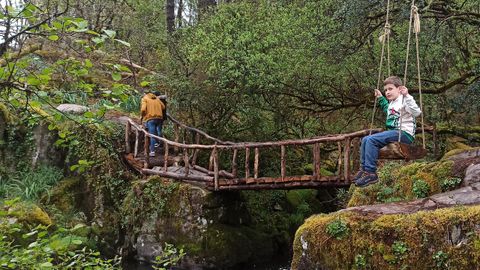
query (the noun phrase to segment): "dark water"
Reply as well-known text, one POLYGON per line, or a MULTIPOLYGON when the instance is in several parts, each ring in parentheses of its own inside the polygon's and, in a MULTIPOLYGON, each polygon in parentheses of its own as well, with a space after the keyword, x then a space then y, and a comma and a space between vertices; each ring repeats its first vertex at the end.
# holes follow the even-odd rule
MULTIPOLYGON (((283 262, 279 263, 275 262, 269 262, 271 263, 267 263, 259 265, 253 265, 240 268, 233 268, 236 270, 289 270, 290 268, 290 263, 288 262, 283 262)), ((132 260, 124 263, 122 267, 125 270, 153 270, 153 269, 150 264, 139 262, 132 260)), ((172 270, 188 270, 190 269, 182 268, 172 268, 172 270)), ((198 270, 200 269, 195 269, 198 270)))

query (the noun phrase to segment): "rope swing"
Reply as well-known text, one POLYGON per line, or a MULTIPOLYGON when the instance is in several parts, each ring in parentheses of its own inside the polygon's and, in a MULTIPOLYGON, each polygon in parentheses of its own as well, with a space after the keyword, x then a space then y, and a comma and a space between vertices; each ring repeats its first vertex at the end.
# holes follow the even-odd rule
MULTIPOLYGON (((415 33, 416 62, 420 103, 421 115, 422 137, 422 145, 423 151, 416 151, 426 153, 425 149, 426 149, 424 125, 423 108, 423 102, 421 86, 420 64, 418 35, 420 31, 420 18, 417 7, 415 5, 415 0, 412 0, 411 5, 409 24, 407 43, 405 61, 405 65, 403 81, 404 85, 406 85, 408 68, 409 54, 411 39, 411 33, 415 33)), ((387 52, 387 64, 388 76, 390 76, 390 43, 389 45, 391 30, 391 26, 389 22, 390 4, 390 0, 387 0, 386 17, 385 24, 383 28, 383 33, 380 35, 379 40, 381 42, 382 46, 379 64, 377 81, 377 85, 376 89, 379 89, 382 80, 383 74, 382 70, 383 66, 383 62, 385 55, 385 47, 387 52)), ((376 96, 370 125, 370 136, 372 131, 376 110, 377 98, 376 96)), ((398 145, 402 145, 401 149, 407 149, 408 147, 400 143, 402 133, 400 129, 398 141, 398 145)), ((399 151, 405 159, 413 159, 408 157, 408 151, 400 151, 399 151)), ((402 116, 400 110, 400 128, 402 124, 402 116)))

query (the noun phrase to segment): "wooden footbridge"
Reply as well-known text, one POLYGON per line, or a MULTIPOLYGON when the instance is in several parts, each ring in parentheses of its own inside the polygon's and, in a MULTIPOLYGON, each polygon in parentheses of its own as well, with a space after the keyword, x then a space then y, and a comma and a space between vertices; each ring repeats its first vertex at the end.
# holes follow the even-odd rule
MULTIPOLYGON (((350 186, 354 173, 359 169, 359 147, 361 137, 368 135, 371 130, 366 130, 345 134, 338 134, 305 139, 270 142, 245 142, 237 143, 219 140, 198 129, 189 127, 169 116, 174 126, 174 140, 156 136, 149 133, 140 125, 129 118, 126 123, 125 136, 125 157, 132 167, 145 175, 159 175, 163 177, 176 179, 201 186, 207 189, 216 191, 223 190, 280 189, 332 187, 350 186), (297 151, 300 147, 305 159, 310 160, 312 165, 311 174, 290 175, 287 163, 289 151, 297 151), (278 160, 278 171, 272 173, 272 168, 261 169, 261 158, 263 154, 269 159, 270 164, 273 158, 278 160), (332 154, 336 169, 334 175, 322 175, 321 165, 328 160, 332 163, 332 154), (164 143, 156 148, 156 157, 149 157, 149 142, 152 137, 164 143), (210 144, 200 144, 205 141, 210 144), (330 152, 329 157, 325 156, 330 152)), ((381 129, 373 129, 373 133, 381 131, 381 129)))

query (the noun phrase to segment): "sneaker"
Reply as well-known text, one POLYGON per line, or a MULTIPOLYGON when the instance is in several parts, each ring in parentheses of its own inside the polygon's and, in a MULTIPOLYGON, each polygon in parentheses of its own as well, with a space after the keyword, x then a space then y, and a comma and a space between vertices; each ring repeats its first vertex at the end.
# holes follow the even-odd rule
POLYGON ((159 143, 155 143, 154 146, 156 148, 157 148, 161 145, 159 143))
POLYGON ((363 187, 364 187, 377 182, 378 180, 378 176, 376 173, 364 172, 364 173, 363 177, 360 178, 355 181, 356 186, 363 187))
POLYGON ((355 181, 359 179, 364 175, 365 171, 362 169, 360 169, 356 174, 353 179, 353 181, 355 181))
POLYGON ((150 158, 151 157, 155 157, 155 152, 153 151, 149 153, 150 158))

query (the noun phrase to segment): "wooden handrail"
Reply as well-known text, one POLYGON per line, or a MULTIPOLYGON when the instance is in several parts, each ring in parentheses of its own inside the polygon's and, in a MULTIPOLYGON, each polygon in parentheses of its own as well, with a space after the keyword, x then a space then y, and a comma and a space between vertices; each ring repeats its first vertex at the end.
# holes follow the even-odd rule
MULTIPOLYGON (((297 146, 325 142, 335 142, 342 141, 348 138, 362 137, 370 133, 369 129, 358 131, 352 133, 340 134, 328 135, 309 139, 287 140, 280 141, 274 142, 247 142, 228 144, 217 144, 217 149, 234 149, 257 148, 279 146, 286 145, 284 146, 293 145, 297 146)), ((134 128, 142 132, 147 136, 161 141, 166 142, 170 145, 175 146, 180 148, 195 149, 213 149, 216 145, 191 144, 187 144, 175 142, 149 133, 144 129, 130 119, 128 120, 134 128)), ((372 129, 372 133, 376 133, 382 131, 382 129, 372 129)))
MULTIPOLYGON (((133 152, 135 158, 138 154, 140 136, 144 137, 144 165, 141 171, 146 174, 156 174, 171 178, 192 181, 199 181, 205 183, 213 190, 236 189, 279 187, 290 188, 328 185, 322 182, 329 181, 334 185, 348 185, 352 178, 352 172, 359 168, 358 159, 358 150, 361 137, 382 131, 382 129, 368 129, 350 133, 321 136, 305 139, 287 140, 272 142, 242 142, 238 143, 222 141, 212 137, 200 130, 189 127, 168 115, 175 125, 175 136, 174 141, 151 134, 147 130, 130 119, 127 120, 125 133, 126 154, 133 152), (287 175, 287 147, 293 147, 306 146, 311 149, 313 170, 312 175, 287 175), (280 170, 279 175, 272 177, 265 176, 260 169, 260 154, 261 148, 269 148, 274 151, 280 150, 280 170), (321 175, 321 152, 324 153, 325 149, 320 146, 326 143, 334 145, 338 153, 336 173, 332 176, 321 175), (149 170, 151 164, 152 166, 159 161, 152 158, 150 165, 149 151, 149 142, 152 138, 164 144, 163 165, 162 170, 149 170), (184 169, 183 173, 168 172, 169 150, 173 147, 175 154, 179 153, 183 154, 184 169), (232 151, 231 172, 222 170, 219 155, 225 150, 232 151), (207 162, 202 155, 201 163, 209 163, 204 167, 196 164, 200 150, 210 151, 210 157, 207 162), (243 171, 239 176, 238 163, 239 151, 245 151, 243 171), (200 136, 212 140, 215 144, 200 144, 200 136), (194 143, 190 144, 186 143, 187 137, 187 131, 191 131, 194 143), (131 133, 135 133, 135 143, 132 150, 132 142, 131 133), (179 127, 183 128, 183 137, 181 142, 179 127), (204 172, 204 176, 195 174, 194 170, 204 172), (252 167, 250 158, 250 154, 254 154, 252 167)), ((176 163, 179 160, 173 159, 176 163)), ((426 131, 430 130, 427 126, 426 131)))
POLYGON ((219 144, 236 144, 233 142, 227 141, 223 141, 219 139, 213 137, 209 135, 203 131, 196 128, 190 127, 182 123, 174 118, 168 113, 167 112, 167 117, 174 123, 182 127, 187 130, 193 131, 204 136, 206 138, 218 143, 219 144))

